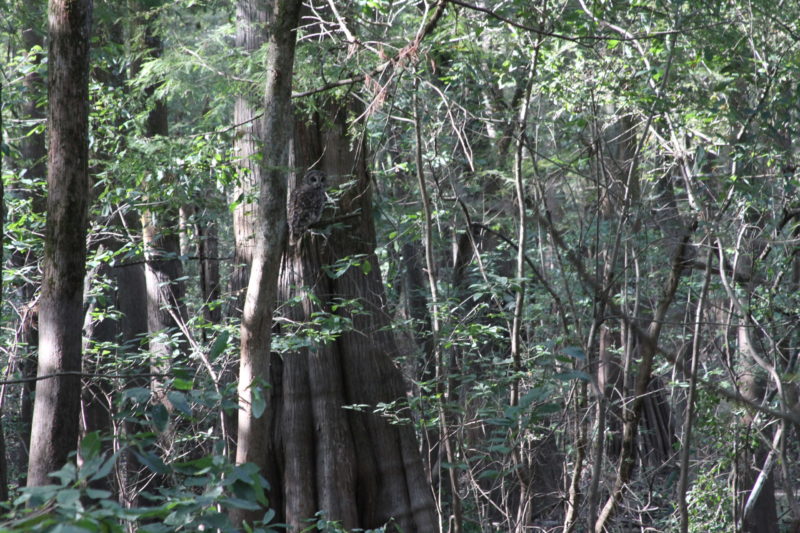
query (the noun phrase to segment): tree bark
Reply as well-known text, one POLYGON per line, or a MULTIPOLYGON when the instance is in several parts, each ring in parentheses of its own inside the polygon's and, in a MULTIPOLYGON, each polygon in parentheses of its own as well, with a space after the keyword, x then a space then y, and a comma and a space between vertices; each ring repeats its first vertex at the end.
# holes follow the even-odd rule
MULTIPOLYGON (((16 288, 16 297, 25 304, 23 315, 18 326, 21 343, 16 348, 21 376, 25 378, 35 377, 37 363, 36 350, 38 343, 38 306, 35 300, 36 286, 32 281, 26 281, 16 288)), ((34 182, 46 179, 46 162, 45 133, 38 131, 38 125, 20 141, 20 153, 27 177, 34 182)), ((22 118, 35 122, 42 121, 46 118, 39 103, 45 91, 44 81, 36 67, 23 77, 23 93, 25 97, 20 112, 22 118)), ((18 432, 22 445, 22 454, 17 460, 21 471, 26 470, 28 457, 33 407, 34 380, 21 385, 18 432)), ((21 32, 24 47, 32 54, 31 63, 38 67, 42 60, 44 53, 33 53, 34 48, 43 46, 43 37, 37 29, 30 27, 21 32)), ((9 259, 13 267, 24 271, 35 270, 37 266, 37 258, 30 252, 15 251, 9 259)), ((38 188, 22 188, 22 193, 30 198, 32 212, 41 214, 45 211, 44 199, 38 188)))
MULTIPOLYGON (((195 225, 197 241, 197 252, 200 270, 200 282, 203 301, 203 312, 205 320, 212 324, 219 324, 222 318, 221 310, 218 304, 220 296, 219 234, 217 224, 204 210, 198 207, 195 211, 195 225)), ((214 194, 213 190, 209 192, 210 196, 214 194)), ((207 332, 204 328, 203 335, 207 332)))
MULTIPOLYGON (((132 353, 141 350, 140 344, 148 332, 147 315, 147 295, 144 263, 117 266, 112 272, 116 285, 116 309, 123 315, 119 327, 119 343, 132 353)), ((126 504, 133 508, 141 504, 139 497, 143 483, 142 468, 136 456, 129 451, 126 455, 124 485, 120 490, 126 504)), ((135 377, 128 380, 125 385, 126 388, 146 388, 149 384, 147 377, 135 377)), ((131 436, 140 430, 140 426, 133 420, 125 420, 125 432, 131 436)), ((146 373, 150 370, 143 365, 134 368, 134 372, 146 373)), ((135 227, 138 223, 134 218, 129 224, 135 227)))
MULTIPOLYGON (((267 57, 263 129, 264 150, 262 172, 260 176, 259 211, 256 218, 254 239, 255 243, 241 327, 241 350, 238 389, 239 399, 238 436, 236 463, 250 462, 257 465, 268 478, 272 472, 268 467, 274 460, 270 433, 274 411, 266 385, 271 382, 271 333, 280 261, 286 239, 286 174, 292 130, 289 126, 291 118, 291 91, 297 27, 301 4, 300 0, 275 0, 273 6, 273 19, 269 31, 270 53, 267 57), (266 402, 266 418, 252 407, 263 397, 266 402)), ((234 511, 232 517, 236 523, 258 519, 264 513, 234 511)))
POLYGON ((311 312, 325 312, 350 322, 336 341, 312 343, 312 348, 284 355, 283 420, 297 424, 290 435, 287 426, 274 434, 284 450, 285 521, 296 528, 322 509, 328 519, 341 521, 347 527, 375 528, 386 524, 410 532, 426 532, 438 530, 433 503, 412 427, 408 424, 392 425, 386 417, 372 411, 382 404, 404 400, 405 386, 393 359, 398 354, 393 337, 387 327, 390 320, 383 306, 385 296, 374 250, 376 234, 372 215, 370 180, 365 167, 364 145, 353 147, 347 132, 347 106, 336 103, 325 105, 324 117, 314 116, 312 121, 299 124, 295 143, 298 167, 305 169, 315 162, 334 180, 356 182, 340 199, 339 212, 348 217, 345 227, 333 229, 328 236, 306 235, 298 246, 286 251, 280 281, 279 302, 311 291, 316 297, 316 307, 305 296, 300 306, 293 307, 281 322, 306 323, 312 320, 311 312), (336 279, 326 276, 323 268, 345 257, 360 257, 373 268, 351 267, 336 279), (357 301, 359 310, 331 307, 337 301, 357 301), (363 410, 344 410, 346 405, 367 405, 363 410), (304 475, 297 479, 293 473, 300 470, 304 475))
MULTIPOLYGON (((233 145, 233 150, 238 170, 236 184, 234 188, 233 199, 236 203, 233 215, 234 251, 234 260, 229 289, 236 299, 232 309, 228 312, 229 316, 241 316, 255 241, 255 235, 258 206, 255 196, 258 192, 257 185, 262 183, 262 167, 259 160, 263 147, 263 120, 258 116, 260 88, 250 86, 237 96, 234 103, 234 123, 236 127, 233 145)), ((267 0, 237 0, 236 5, 236 34, 235 45, 248 54, 253 54, 266 43, 269 14, 267 0)))
MULTIPOLYGON (((49 106, 48 115, 49 137, 47 218, 40 313, 40 333, 38 375, 42 376, 59 372, 81 372, 81 338, 88 210, 88 114, 89 106, 88 79, 92 0, 51 0, 49 7, 49 106)), ((27 486, 47 485, 49 473, 61 468, 77 444, 80 401, 80 377, 69 375, 37 381, 27 486)))
MULTIPOLYGON (((233 214, 234 257, 228 289, 233 298, 226 310, 226 315, 235 318, 241 318, 252 259, 258 207, 255 197, 258 193, 257 184, 263 183, 262 168, 259 157, 263 148, 263 119, 257 115, 260 107, 259 96, 263 94, 260 87, 248 86, 235 98, 233 122, 236 127, 233 144, 233 151, 237 168, 237 177, 232 199, 236 203, 233 214)), ((236 0, 236 32, 235 45, 251 56, 266 43, 269 10, 267 0, 236 0)), ((230 448, 236 450, 238 413, 226 413, 222 416, 230 448)), ((235 382, 239 369, 227 368, 221 373, 221 379, 226 385, 235 382)))
MULTIPOLYGON (((167 202, 160 210, 150 209, 142 213, 142 235, 145 254, 145 276, 148 301, 148 331, 150 335, 150 351, 159 359, 169 360, 176 346, 172 335, 179 330, 179 321, 185 322, 187 316, 185 304, 185 284, 182 280, 183 268, 180 258, 181 254, 179 231, 179 206, 167 202)), ((168 110, 164 101, 156 100, 147 116, 144 134, 150 138, 169 135, 168 110)), ((145 45, 147 54, 153 57, 158 57, 162 50, 161 40, 153 34, 151 27, 145 27, 145 45)), ((144 92, 151 98, 155 87, 150 87, 144 92)), ((172 176, 165 176, 166 186, 171 186, 172 176)), ((155 364, 157 372, 163 370, 163 366, 155 364)), ((182 352, 183 348, 179 342, 178 350, 182 352)), ((138 65, 134 65, 134 69, 139 69, 138 65)))

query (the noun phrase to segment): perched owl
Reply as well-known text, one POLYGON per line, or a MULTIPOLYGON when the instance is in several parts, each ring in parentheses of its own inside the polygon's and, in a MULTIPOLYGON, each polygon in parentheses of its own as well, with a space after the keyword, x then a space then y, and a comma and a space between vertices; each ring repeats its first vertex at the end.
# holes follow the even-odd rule
POLYGON ((309 226, 320 220, 326 197, 325 188, 326 174, 318 170, 308 170, 303 179, 303 183, 297 186, 292 193, 289 201, 287 217, 289 229, 290 245, 298 242, 303 233, 307 230, 309 226))

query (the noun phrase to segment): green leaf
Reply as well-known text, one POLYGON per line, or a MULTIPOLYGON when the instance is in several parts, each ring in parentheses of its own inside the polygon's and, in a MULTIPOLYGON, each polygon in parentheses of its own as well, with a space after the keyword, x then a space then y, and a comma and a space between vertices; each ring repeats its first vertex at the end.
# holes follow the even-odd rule
POLYGON ((69 524, 59 524, 49 532, 54 533, 96 533, 98 529, 89 529, 69 524))
POLYGON ((266 408, 266 402, 261 387, 255 386, 251 388, 251 407, 253 415, 256 419, 260 418, 263 414, 266 408))
POLYGON ((230 335, 228 331, 222 331, 215 341, 209 353, 209 359, 213 361, 223 352, 228 345, 228 341, 230 335))
POLYGON ((177 377, 172 380, 172 385, 175 389, 183 391, 189 391, 193 389, 193 381, 182 378, 177 378, 177 377))
POLYGON ((166 429, 169 419, 169 415, 167 410, 164 405, 159 403, 152 408, 149 412, 150 417, 153 423, 158 431, 163 431, 166 429))
POLYGON ((85 460, 91 459, 99 455, 101 448, 101 439, 99 431, 94 431, 87 434, 81 441, 80 446, 80 455, 85 460))
POLYGON ((151 394, 151 389, 137 387, 128 389, 122 392, 122 396, 123 400, 129 400, 137 404, 143 404, 147 402, 150 398, 151 394))
POLYGON ((183 414, 187 416, 192 416, 192 409, 186 398, 185 394, 181 392, 175 391, 171 391, 167 393, 167 397, 173 407, 183 414))
POLYGON ((111 491, 88 488, 85 490, 88 497, 99 500, 102 499, 110 498, 112 494, 111 491))
POLYGON ((571 357, 582 360, 586 358, 585 352, 580 347, 576 346, 570 346, 562 348, 561 352, 571 357))
POLYGON ((560 380, 566 381, 570 380, 577 379, 585 381, 591 381, 590 377, 587 373, 582 371, 575 370, 557 374, 553 376, 560 380))
POLYGON ((63 489, 58 492, 56 496, 56 500, 60 506, 72 506, 80 500, 81 494, 80 490, 76 489, 63 489))
POLYGON ((89 480, 93 481, 104 478, 109 475, 117 459, 117 457, 120 452, 119 451, 115 453, 104 462, 90 478, 89 480))
POLYGON ((251 510, 255 511, 260 509, 262 507, 260 505, 254 502, 239 498, 231 497, 229 498, 224 498, 220 499, 220 503, 224 506, 228 506, 233 507, 239 509, 251 510))
POLYGON ((155 473, 160 474, 165 474, 169 472, 169 468, 165 464, 157 455, 148 452, 140 451, 132 451, 140 463, 155 473))

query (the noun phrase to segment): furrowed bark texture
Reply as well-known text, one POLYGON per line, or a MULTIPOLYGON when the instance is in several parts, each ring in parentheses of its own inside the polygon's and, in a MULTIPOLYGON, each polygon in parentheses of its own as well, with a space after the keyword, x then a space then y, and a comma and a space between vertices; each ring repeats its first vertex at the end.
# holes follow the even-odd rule
MULTIPOLYGON (((264 127, 264 153, 259 196, 259 211, 255 228, 255 245, 241 327, 241 351, 238 386, 239 402, 237 463, 251 462, 259 466, 272 484, 274 476, 270 467, 274 452, 269 437, 274 414, 272 402, 268 401, 264 415, 254 412, 253 406, 258 394, 269 400, 265 385, 271 382, 270 348, 273 311, 275 304, 280 261, 286 237, 286 213, 287 165, 292 132, 291 92, 296 33, 301 3, 297 0, 276 0, 273 6, 273 20, 269 32, 270 53, 267 58, 266 73, 264 127)), ((263 512, 237 512, 233 513, 234 521, 258 519, 263 512)))
POLYGON ((338 213, 348 217, 343 225, 324 236, 306 233, 284 258, 279 286, 279 302, 296 298, 301 302, 285 310, 281 323, 297 324, 312 320, 311 312, 322 312, 351 321, 338 339, 330 342, 315 342, 308 348, 283 356, 282 425, 273 436, 285 465, 281 482, 285 488, 282 518, 295 529, 302 527, 315 511, 324 510, 326 518, 341 521, 346 528, 374 528, 390 523, 406 532, 437 531, 432 495, 427 483, 413 430, 410 425, 392 425, 386 417, 372 411, 381 404, 404 399, 406 387, 393 360, 398 354, 392 332, 388 330, 389 318, 383 306, 385 295, 374 252, 375 234, 371 205, 371 185, 364 163, 363 146, 353 148, 347 132, 347 106, 336 103, 325 105, 324 116, 298 125, 295 141, 299 174, 314 163, 329 175, 329 182, 356 180, 339 201, 338 213), (327 276, 323 267, 352 256, 361 256, 372 268, 351 267, 338 277, 327 276), (333 307, 334 301, 357 301, 361 310, 333 307), (353 404, 369 406, 359 411, 342 408, 353 404))
MULTIPOLYGON (((234 156, 238 170, 233 199, 238 202, 233 214, 233 225, 235 245, 233 270, 230 283, 230 290, 236 297, 236 304, 228 313, 233 316, 241 316, 255 241, 255 233, 258 205, 255 196, 258 192, 258 184, 262 183, 262 167, 258 157, 262 152, 263 122, 258 116, 261 92, 254 87, 250 87, 237 96, 234 103, 234 123, 237 127, 233 143, 234 156)), ((259 50, 266 43, 269 12, 267 0, 238 0, 236 4, 236 32, 235 45, 248 55, 259 50)))
MULTIPOLYGON (((88 214, 88 75, 92 4, 91 0, 51 0, 49 10, 49 106, 48 115, 49 137, 47 217, 40 314, 38 375, 62 372, 81 372, 81 334, 83 319, 82 305, 86 250, 86 233, 88 214)), ((63 376, 37 381, 28 472, 28 486, 47 485, 49 473, 60 468, 77 445, 80 398, 80 378, 76 376, 63 376)))
MULTIPOLYGON (((227 307, 226 315, 230 317, 241 317, 252 259, 258 207, 256 197, 262 178, 259 156, 262 150, 263 122, 258 113, 261 92, 254 84, 243 89, 242 93, 237 95, 234 104, 234 124, 236 128, 233 143, 233 152, 237 169, 237 179, 233 193, 233 200, 237 202, 233 215, 234 257, 228 290, 235 297, 227 307)), ((237 0, 236 5, 236 31, 235 44, 245 53, 251 55, 266 43, 269 10, 267 0, 237 0)), ((238 414, 226 412, 223 416, 225 432, 234 456, 237 437, 238 414)), ((234 383, 239 370, 235 366, 226 368, 220 376, 224 384, 234 383)))

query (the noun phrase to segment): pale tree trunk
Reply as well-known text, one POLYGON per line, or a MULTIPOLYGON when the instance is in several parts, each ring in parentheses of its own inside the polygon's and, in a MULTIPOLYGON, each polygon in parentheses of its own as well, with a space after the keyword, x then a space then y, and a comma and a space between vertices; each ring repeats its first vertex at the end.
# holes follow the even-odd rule
MULTIPOLYGON (((232 199, 237 202, 233 215, 233 228, 235 248, 233 270, 230 282, 230 291, 236 298, 234 308, 227 313, 232 316, 240 316, 242 308, 255 241, 255 234, 258 205, 256 198, 258 191, 257 185, 262 183, 262 168, 258 156, 262 153, 263 129, 263 120, 258 116, 261 105, 260 96, 261 92, 260 88, 253 87, 236 96, 234 104, 234 123, 236 127, 233 145, 233 150, 237 168, 237 180, 232 199)), ((236 46, 251 55, 263 46, 267 37, 268 9, 267 0, 236 0, 236 46)))
MULTIPOLYGON (((747 446, 743 452, 744 485, 749 489, 742 494, 742 502, 743 507, 741 529, 745 533, 776 533, 780 530, 776 506, 774 474, 765 465, 769 452, 763 441, 769 442, 771 438, 767 430, 754 429, 762 433, 762 442, 752 448, 747 446), (759 469, 765 469, 766 476, 756 495, 750 494, 758 477, 759 469)), ((759 369, 748 370, 741 375, 739 384, 742 395, 746 398, 755 402, 763 402, 766 390, 766 380, 763 375, 759 375, 759 369)), ((752 415, 746 414, 743 418, 743 422, 748 425, 752 425, 754 421, 752 415)), ((747 334, 744 330, 747 326, 739 325, 739 338, 747 334)))
MULTIPOLYGON (((233 214, 234 257, 230 279, 229 292, 234 298, 227 308, 226 313, 228 317, 241 317, 252 259, 258 205, 256 198, 258 191, 256 184, 262 183, 262 168, 259 159, 262 150, 263 130, 263 121, 259 114, 261 89, 253 86, 237 95, 234 105, 234 123, 236 127, 233 144, 233 150, 237 172, 237 179, 232 199, 236 204, 233 214)), ((268 11, 267 0, 236 0, 236 45, 250 56, 265 44, 267 35, 268 11)), ((237 438, 237 413, 226 413, 222 416, 230 448, 235 449, 237 438)), ((221 373, 221 380, 227 384, 236 381, 237 369, 227 368, 221 373)))
MULTIPOLYGON (((717 239, 720 279, 737 317, 737 348, 741 359, 738 386, 742 396, 754 403, 765 403, 767 394, 767 380, 771 379, 781 403, 785 402, 784 384, 774 364, 777 353, 766 353, 761 347, 769 346, 776 351, 777 345, 772 339, 764 338, 767 332, 762 329, 736 294, 725 271, 726 258, 721 240, 717 239)), ((744 452, 744 481, 750 490, 743 494, 741 530, 747 533, 778 533, 779 525, 776 505, 774 476, 772 472, 775 450, 780 442, 774 442, 773 451, 763 444, 771 440, 770 433, 776 429, 758 427, 758 420, 751 414, 747 413, 741 418, 745 425, 762 434, 759 443, 753 447, 747 446, 744 452)), ((751 280, 755 277, 752 242, 745 244, 737 243, 737 253, 730 273, 733 279, 742 266, 750 281, 746 287, 749 294, 755 293, 755 285, 751 280)), ((776 440, 780 440, 781 426, 776 440)), ((745 234, 744 229, 740 236, 745 234)))
MULTIPOLYGON (((38 373, 39 377, 65 372, 78 374, 81 369, 81 338, 88 210, 88 114, 89 104, 88 81, 92 2, 88 0, 51 0, 49 7, 49 103, 48 116, 49 138, 47 219, 39 325, 39 350, 38 373)), ((62 467, 77 444, 80 401, 80 377, 76 375, 62 375, 37 381, 33 418, 28 476, 28 486, 47 485, 49 473, 62 467)))
POLYGON ((406 532, 432 532, 438 530, 430 487, 427 482, 413 429, 409 424, 392 425, 387 418, 373 412, 377 405, 405 399, 405 384, 393 360, 398 354, 392 333, 387 329, 390 319, 383 306, 385 296, 374 250, 375 232, 371 206, 371 185, 365 167, 364 146, 351 149, 351 141, 347 134, 346 106, 328 105, 325 117, 316 116, 313 124, 300 124, 295 142, 298 166, 304 170, 316 160, 334 184, 354 179, 355 183, 343 196, 338 207, 346 222, 325 237, 308 234, 286 253, 281 272, 279 297, 280 301, 312 291, 319 300, 319 305, 304 297, 301 304, 286 311, 287 322, 310 322, 312 310, 326 312, 352 321, 352 329, 345 329, 337 341, 312 343, 312 347, 285 355, 278 405, 282 405, 282 427, 274 433, 283 464, 284 505, 278 514, 296 531, 317 511, 324 511, 326 518, 340 521, 347 528, 376 528, 390 522, 390 531, 399 528, 406 532), (327 276, 322 267, 359 254, 372 268, 351 267, 336 280, 327 276), (332 308, 335 299, 358 301, 364 312, 332 308), (369 406, 356 412, 341 408, 350 404, 369 406))
MULTIPOLYGON (((276 298, 278 271, 286 237, 286 180, 289 149, 291 138, 291 90, 297 26, 301 4, 301 0, 275 0, 271 7, 273 19, 268 32, 270 53, 267 57, 263 128, 264 153, 262 170, 260 176, 259 208, 254 227, 254 247, 248 287, 244 305, 241 329, 241 349, 238 388, 239 400, 238 435, 236 463, 255 463, 275 487, 274 472, 269 466, 275 464, 270 432, 275 416, 271 402, 267 401, 266 409, 262 414, 254 409, 260 398, 269 399, 267 384, 272 382, 270 352, 273 311, 276 298)), ((232 517, 236 523, 258 519, 264 512, 233 511, 232 517)))
MULTIPOLYGON (((38 307, 35 299, 36 287, 33 282, 25 282, 16 288, 16 297, 23 302, 24 310, 19 325, 18 339, 22 342, 15 347, 21 376, 27 378, 34 377, 36 370, 36 348, 38 344, 38 307)), ((20 141, 20 150, 22 162, 26 169, 26 176, 33 181, 43 180, 46 175, 46 162, 45 133, 37 131, 32 131, 20 141)), ((20 404, 20 420, 18 429, 23 455, 16 460, 21 470, 26 470, 30 437, 35 382, 31 381, 21 385, 20 404)), ((23 91, 25 98, 20 110, 22 118, 33 121, 45 120, 44 113, 38 103, 45 90, 44 81, 36 69, 32 69, 23 79, 23 91)), ((37 257, 30 253, 15 251, 9 259, 13 267, 24 271, 35 270, 37 266, 37 257)), ((25 49, 30 51, 43 44, 43 37, 35 28, 27 28, 22 31, 22 39, 25 49)), ((42 214, 45 210, 44 199, 37 189, 22 188, 21 194, 30 196, 31 202, 31 211, 42 214)), ((39 66, 44 54, 36 53, 31 59, 32 64, 39 66)))
MULTIPOLYGON (((180 330, 180 322, 186 321, 186 311, 184 299, 186 285, 181 280, 183 273, 181 261, 180 238, 177 229, 179 225, 179 207, 175 205, 164 205, 162 209, 145 211, 142 215, 142 234, 146 260, 145 275, 148 304, 148 331, 151 335, 150 350, 154 356, 160 359, 168 360, 176 347, 182 352, 182 343, 175 344, 173 335, 180 330)), ((165 103, 159 100, 155 102, 153 108, 148 115, 145 128, 145 137, 168 136, 168 111, 165 103)), ((154 58, 160 55, 162 46, 159 38, 151 34, 150 29, 146 28, 145 46, 154 58)), ((164 366, 156 364, 154 370, 163 372, 164 366)), ((145 92, 151 96, 154 88, 150 88, 145 92)))

